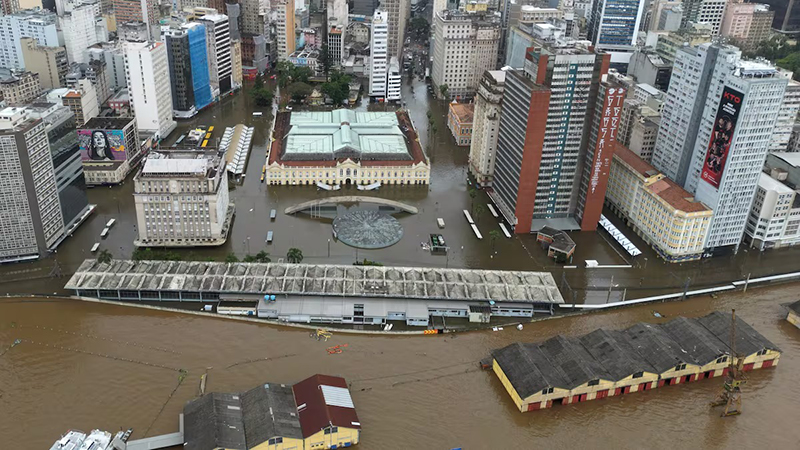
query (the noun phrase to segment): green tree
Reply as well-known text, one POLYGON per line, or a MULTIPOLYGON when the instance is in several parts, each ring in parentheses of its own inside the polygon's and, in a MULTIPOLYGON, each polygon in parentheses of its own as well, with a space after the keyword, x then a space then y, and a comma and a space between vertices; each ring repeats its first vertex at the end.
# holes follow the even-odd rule
POLYGON ((249 263, 257 262, 254 256, 249 254, 248 254, 243 258, 242 262, 249 263))
POLYGON ((351 80, 350 76, 334 70, 330 75, 329 80, 322 85, 322 92, 330 98, 336 106, 340 106, 349 96, 349 84, 351 80))
POLYGON ((477 190, 474 188, 470 187, 468 190, 468 194, 471 199, 471 209, 475 210, 474 209, 474 201, 477 195, 477 190))
POLYGON ((104 264, 108 264, 109 263, 113 260, 113 256, 108 250, 104 249, 98 254, 96 259, 98 263, 104 264))
POLYGON ((306 83, 297 81, 291 84, 287 87, 287 92, 296 103, 300 103, 306 100, 306 99, 313 91, 313 87, 306 83))
POLYGON ((227 263, 235 263, 239 262, 239 260, 237 256, 233 253, 230 253, 226 256, 225 261, 227 263))
POLYGON ((286 256, 288 261, 291 263, 301 263, 304 258, 302 251, 298 248, 292 248, 289 249, 286 256))
POLYGON ((490 245, 492 250, 494 250, 495 242, 499 239, 501 235, 499 231, 497 230, 491 230, 489 233, 490 245))
POLYGON ((410 29, 411 33, 416 40, 423 40, 429 37, 430 33, 430 25, 426 19, 418 16, 412 19, 410 23, 410 29))
POLYGON ((449 88, 447 84, 443 84, 439 86, 439 90, 443 99, 448 99, 448 94, 449 88))
POLYGON ((330 54, 327 43, 323 43, 320 49, 318 59, 318 64, 321 66, 323 74, 325 75, 326 81, 328 81, 332 65, 330 54))
POLYGON ((477 222, 480 218, 485 212, 485 207, 481 204, 476 204, 473 209, 474 219, 477 222))
POLYGON ((255 87, 251 89, 250 94, 253 99, 257 105, 263 107, 270 106, 274 98, 274 94, 273 91, 266 87, 256 88, 255 87))
POLYGON ((259 89, 264 87, 264 83, 262 74, 258 73, 256 76, 254 83, 253 89, 259 89))
POLYGON ((267 263, 271 262, 271 259, 268 252, 267 252, 263 250, 261 251, 255 255, 255 261, 261 263, 267 263))
POLYGON ((276 66, 278 85, 282 88, 286 87, 291 81, 292 75, 294 70, 294 66, 291 62, 287 61, 279 61, 276 66))
POLYGON ((777 60, 776 63, 778 66, 787 70, 794 72, 793 78, 796 80, 800 80, 800 52, 794 52, 781 59, 777 60))

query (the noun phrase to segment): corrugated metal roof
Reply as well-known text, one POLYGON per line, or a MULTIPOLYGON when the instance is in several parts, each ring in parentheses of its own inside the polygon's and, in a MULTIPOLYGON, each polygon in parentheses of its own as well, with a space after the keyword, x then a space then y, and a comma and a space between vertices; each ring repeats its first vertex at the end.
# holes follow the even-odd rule
POLYGON ((326 405, 350 408, 354 408, 354 405, 348 389, 346 388, 337 387, 326 385, 320 385, 326 405))

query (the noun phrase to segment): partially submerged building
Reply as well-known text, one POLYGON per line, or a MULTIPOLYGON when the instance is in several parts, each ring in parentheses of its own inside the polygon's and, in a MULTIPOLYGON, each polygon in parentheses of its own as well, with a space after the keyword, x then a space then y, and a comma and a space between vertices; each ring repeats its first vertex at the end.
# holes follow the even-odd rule
POLYGON ((339 376, 315 375, 292 386, 283 384, 265 383, 243 393, 212 393, 191 401, 184 407, 184 450, 203 450, 221 448, 232 450, 244 450, 257 448, 270 449, 332 449, 346 447, 357 444, 360 439, 361 426, 345 380, 339 376))
POLYGON ((399 267, 384 267, 274 263, 270 264, 201 262, 135 261, 114 260, 106 265, 88 258, 65 286, 80 296, 122 301, 150 301, 235 302, 250 307, 262 318, 301 323, 382 324, 389 320, 405 321, 408 325, 427 326, 431 316, 469 318, 470 306, 491 306, 491 315, 529 318, 537 314, 552 314, 555 306, 564 302, 551 274, 540 272, 399 267))
POLYGON ((786 320, 795 326, 800 328, 800 300, 789 305, 788 310, 789 310, 787 315, 786 320))
MULTIPOLYGON (((541 343, 516 343, 494 351, 492 355, 492 368, 518 408, 522 412, 548 408, 555 404, 566 404, 598 399, 714 377, 727 375, 732 351, 727 343, 730 335, 731 317, 729 313, 715 312, 701 318, 693 319, 680 317, 660 325, 640 323, 621 331, 599 329, 586 335, 574 338, 559 335, 541 343)), ((745 371, 777 365, 781 352, 776 346, 741 319, 737 317, 735 349, 745 371)))
POLYGON ((430 164, 421 147, 417 133, 407 113, 403 111, 391 112, 358 112, 342 109, 332 111, 318 112, 282 112, 277 115, 266 171, 266 182, 275 185, 312 185, 318 182, 329 184, 356 184, 367 185, 375 183, 413 185, 427 185, 430 181, 430 164))

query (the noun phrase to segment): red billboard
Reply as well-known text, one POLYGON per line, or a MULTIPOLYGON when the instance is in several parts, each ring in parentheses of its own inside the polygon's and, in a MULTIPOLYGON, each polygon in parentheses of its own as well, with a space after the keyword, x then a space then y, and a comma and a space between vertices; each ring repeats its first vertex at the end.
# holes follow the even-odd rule
POLYGON ((722 94, 707 150, 701 174, 701 178, 716 188, 719 188, 727 160, 744 94, 728 87, 725 87, 722 94))

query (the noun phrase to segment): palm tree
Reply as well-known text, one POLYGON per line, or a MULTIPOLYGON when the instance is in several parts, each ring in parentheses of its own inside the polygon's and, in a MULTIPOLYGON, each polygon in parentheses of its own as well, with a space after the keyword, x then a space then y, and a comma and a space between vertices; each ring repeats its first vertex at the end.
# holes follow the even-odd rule
POLYGON ((474 207, 473 213, 475 222, 476 221, 478 221, 485 211, 485 207, 483 205, 479 204, 474 207))
POLYGON ((304 258, 302 251, 298 248, 292 248, 289 249, 286 256, 288 261, 291 263, 301 263, 304 258))
POLYGON ((495 230, 491 230, 489 233, 489 237, 490 241, 491 249, 494 250, 494 246, 496 241, 500 238, 501 235, 499 231, 495 230))
POLYGON ((107 250, 105 249, 98 254, 97 259, 96 259, 98 263, 103 264, 107 264, 111 262, 113 258, 112 254, 107 250))
POLYGON ((256 262, 263 263, 267 263, 271 262, 271 258, 269 257, 269 253, 263 250, 256 254, 254 258, 256 262))
POLYGON ((471 209, 475 210, 474 209, 474 199, 476 198, 477 194, 477 190, 473 188, 469 188, 468 192, 469 196, 471 199, 471 209))
POLYGON ((227 263, 234 263, 239 262, 239 260, 237 256, 233 253, 230 253, 226 256, 225 261, 227 263))

